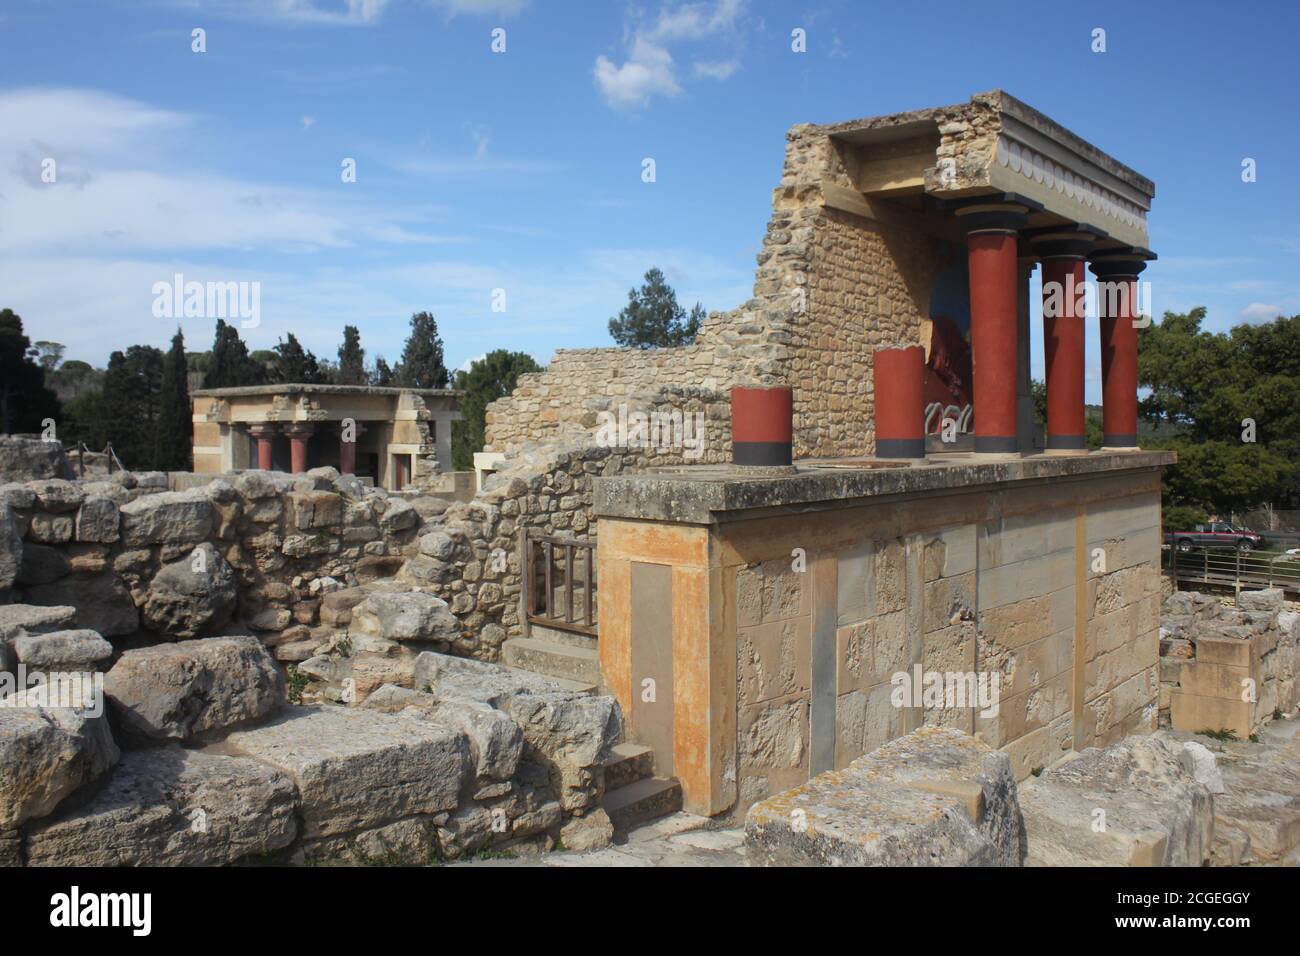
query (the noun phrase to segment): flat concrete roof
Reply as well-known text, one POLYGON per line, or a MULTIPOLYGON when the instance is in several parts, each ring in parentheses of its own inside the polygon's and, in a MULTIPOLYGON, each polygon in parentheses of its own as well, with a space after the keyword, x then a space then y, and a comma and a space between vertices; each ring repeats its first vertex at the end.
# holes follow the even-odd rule
POLYGON ((1133 452, 1098 452, 1074 456, 1039 455, 986 461, 973 455, 942 454, 909 464, 865 458, 804 460, 796 463, 792 474, 753 477, 742 467, 723 465, 682 466, 593 479, 593 508, 598 516, 649 520, 687 524, 715 524, 754 517, 764 511, 796 506, 809 511, 843 506, 847 500, 866 504, 878 498, 959 490, 984 490, 1008 482, 1036 481, 1161 468, 1178 460, 1172 451, 1141 451, 1133 452))
POLYGON ((307 393, 353 395, 371 395, 392 396, 408 393, 432 397, 460 396, 464 391, 450 388, 442 389, 429 389, 383 386, 292 383, 231 387, 193 390, 190 395, 202 397, 232 397, 307 393))

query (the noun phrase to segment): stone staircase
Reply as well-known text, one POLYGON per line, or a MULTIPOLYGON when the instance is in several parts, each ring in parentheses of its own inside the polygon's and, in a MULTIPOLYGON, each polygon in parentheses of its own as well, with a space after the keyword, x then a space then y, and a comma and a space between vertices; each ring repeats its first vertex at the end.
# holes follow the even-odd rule
POLYGON ((511 638, 502 645, 501 661, 506 666, 541 674, 556 679, 574 682, 593 692, 600 684, 600 669, 596 638, 534 624, 528 638, 511 638))
POLYGON ((616 841, 624 839, 629 831, 638 826, 680 810, 682 805, 682 791, 679 781, 654 776, 654 754, 651 748, 638 744, 626 742, 615 746, 605 765, 606 790, 601 805, 613 823, 616 841))
MULTIPOLYGON (((616 840, 622 840, 629 831, 642 824, 679 811, 682 805, 682 793, 679 781, 654 776, 654 751, 649 747, 629 741, 615 746, 605 765, 605 794, 601 804, 614 824, 616 840)), ((601 684, 597 640, 593 637, 534 624, 529 637, 508 639, 502 646, 502 663, 511 668, 544 675, 575 691, 598 693, 601 684)))

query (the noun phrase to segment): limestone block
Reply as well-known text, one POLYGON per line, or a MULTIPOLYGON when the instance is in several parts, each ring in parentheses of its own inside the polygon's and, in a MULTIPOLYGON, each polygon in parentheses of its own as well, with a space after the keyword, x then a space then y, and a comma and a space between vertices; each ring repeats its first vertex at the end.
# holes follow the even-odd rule
POLYGON ((105 691, 126 730, 144 738, 182 740, 266 716, 279 708, 285 699, 283 676, 266 648, 254 637, 216 637, 135 649, 124 652, 105 678, 105 691))
POLYGON ((56 631, 35 635, 23 634, 14 641, 14 649, 18 660, 32 670, 56 671, 93 669, 95 664, 112 656, 113 648, 98 632, 86 629, 56 631))
POLYGON ((394 641, 453 641, 460 637, 460 623, 449 609, 446 602, 432 595, 421 592, 373 593, 352 608, 350 629, 357 633, 394 641))
POLYGON ((74 606, 76 610, 75 624, 79 627, 94 629, 106 637, 136 633, 139 628, 139 613, 125 584, 114 572, 107 571, 96 574, 78 574, 66 576, 54 582, 27 587, 25 592, 27 601, 32 604, 56 606, 74 606))
POLYGON ((14 482, 54 478, 64 473, 65 466, 62 443, 57 441, 49 441, 12 435, 1 435, 0 440, 0 480, 14 482))
POLYGON ((271 853, 289 845, 296 835, 296 788, 286 775, 258 761, 172 747, 161 747, 126 753, 104 788, 85 806, 41 824, 28 835, 27 850, 30 866, 221 866, 248 856, 271 853))
POLYGON ((923 728, 895 740, 838 770, 821 773, 800 786, 751 806, 746 817, 745 844, 751 866, 947 866, 970 865, 1019 866, 1024 857, 1021 815, 1009 758, 968 735, 949 728, 923 728))
POLYGON ((0 643, 17 637, 24 633, 31 634, 38 634, 67 629, 73 624, 76 614, 75 606, 39 606, 20 604, 0 605, 0 643))
POLYGON ((136 548, 151 544, 196 544, 204 540, 211 533, 214 517, 212 504, 200 488, 185 492, 165 492, 144 496, 122 506, 120 510, 122 519, 122 539, 125 547, 136 548))
POLYGON ((1194 778, 1194 757, 1166 733, 1128 737, 1106 748, 1092 748, 1022 784, 1020 794, 1031 863, 1050 866, 1201 866, 1210 854, 1213 832, 1213 800, 1208 789, 1194 778))
POLYGON ((469 755, 465 735, 438 723, 404 714, 391 715, 363 708, 324 707, 292 708, 267 725, 234 732, 226 741, 233 751, 275 766, 288 774, 299 788, 303 838, 312 839, 370 829, 408 817, 455 809, 469 755))
POLYGON ((23 544, 21 534, 14 519, 11 507, 4 503, 0 508, 0 592, 12 586, 17 578, 23 563, 23 544))
POLYGON ((91 495, 84 499, 77 513, 76 522, 76 539, 81 542, 104 543, 114 543, 120 539, 120 518, 119 507, 111 498, 91 495))
POLYGON ((237 584, 234 571, 212 544, 204 541, 187 556, 163 567, 150 582, 142 610, 143 623, 149 629, 183 639, 214 632, 230 621, 238 599, 237 584))
POLYGON ((81 787, 98 779, 116 763, 119 753, 104 715, 93 710, 88 687, 79 707, 40 707, 41 696, 37 690, 24 691, 5 699, 4 706, 0 708, 0 831, 11 829, 26 821, 46 816, 55 810, 62 800, 81 787))

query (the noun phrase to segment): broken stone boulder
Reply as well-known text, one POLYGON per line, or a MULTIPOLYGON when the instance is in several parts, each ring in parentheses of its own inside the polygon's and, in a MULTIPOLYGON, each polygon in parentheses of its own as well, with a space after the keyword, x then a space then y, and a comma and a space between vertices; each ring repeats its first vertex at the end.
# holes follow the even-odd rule
POLYGON ((25 634, 15 639, 14 648, 18 661, 31 670, 54 671, 94 670, 96 665, 112 656, 113 648, 98 632, 88 629, 74 629, 33 635, 25 634))
POLYGON ((371 593, 366 599, 351 609, 350 630, 360 634, 392 641, 452 642, 460 637, 460 623, 443 600, 423 592, 371 593))
POLYGON ((565 851, 584 852, 600 849, 608 846, 613 842, 614 832, 613 824, 608 814, 604 809, 598 807, 581 817, 572 817, 560 828, 560 838, 565 851))
POLYGON ((27 587, 24 592, 28 603, 51 606, 74 606, 76 610, 75 623, 78 627, 94 629, 106 637, 133 634, 139 629, 139 613, 124 582, 112 570, 97 573, 68 575, 55 582, 27 587))
POLYGON ((622 714, 614 697, 591 695, 570 691, 544 677, 478 661, 424 651, 415 661, 414 683, 417 690, 427 689, 440 700, 480 701, 504 712, 523 730, 526 759, 549 768, 557 779, 564 811, 580 810, 599 800, 603 783, 602 764, 622 734, 622 714))
POLYGON ((410 817, 455 809, 468 759, 468 744, 463 733, 439 723, 405 714, 390 715, 375 710, 328 706, 292 708, 270 723, 232 733, 226 742, 233 752, 260 760, 287 773, 299 788, 303 839, 310 840, 369 830, 410 817))
POLYGON ((101 777, 118 761, 119 753, 102 710, 102 702, 94 701, 91 689, 82 684, 74 702, 80 706, 41 706, 50 699, 35 688, 5 697, 0 707, 0 832, 10 830, 27 821, 50 815, 64 798, 101 777))
POLYGON ((285 700, 284 678, 267 648, 252 636, 228 636, 157 645, 125 651, 105 677, 105 690, 126 732, 143 738, 183 740, 264 717, 278 709, 285 700))
POLYGON ((183 492, 163 492, 143 496, 121 507, 122 528, 121 533, 123 545, 128 548, 138 548, 153 544, 197 544, 207 538, 212 529, 214 516, 212 503, 201 488, 183 492))
POLYGON ((1213 799, 1208 789, 1196 780, 1194 758, 1179 742, 1161 731, 1151 735, 1131 736, 1105 748, 1091 748, 1025 782, 1019 791, 1032 866, 1201 866, 1210 854, 1213 836, 1213 799))
POLYGON ((155 575, 148 589, 142 611, 143 624, 149 629, 183 640, 214 632, 229 622, 239 597, 234 571, 212 544, 204 541, 188 556, 165 566, 155 575))
POLYGON ((364 703, 364 707, 390 713, 400 713, 408 710, 442 721, 466 734, 477 782, 509 781, 515 774, 523 749, 523 735, 519 726, 506 714, 485 703, 457 698, 439 698, 428 693, 386 684, 369 696, 364 703))
POLYGON ((751 866, 1021 866, 1025 851, 1020 807, 1010 758, 969 735, 951 728, 927 727, 894 740, 838 770, 821 773, 804 784, 750 806, 746 819, 745 844, 751 866))
POLYGON ((220 866, 251 856, 268 854, 288 846, 296 838, 296 789, 287 776, 273 768, 253 760, 173 747, 160 747, 126 753, 105 786, 85 805, 40 824, 28 834, 26 847, 30 866, 220 866))
POLYGON ((1248 611, 1263 611, 1275 613, 1285 610, 1285 595, 1281 588, 1270 588, 1261 590, 1240 592, 1237 597, 1237 604, 1239 608, 1248 611))
POLYGON ((17 436, 0 435, 0 482, 22 482, 61 477, 66 469, 61 442, 17 436))

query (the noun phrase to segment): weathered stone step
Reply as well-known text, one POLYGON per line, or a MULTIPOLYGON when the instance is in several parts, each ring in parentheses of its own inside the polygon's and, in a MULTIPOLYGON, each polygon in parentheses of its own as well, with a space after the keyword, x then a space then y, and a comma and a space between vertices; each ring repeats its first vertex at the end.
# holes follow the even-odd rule
POLYGON ((598 653, 593 649, 573 647, 535 638, 513 638, 502 644, 502 662, 508 666, 528 670, 551 677, 562 678, 589 683, 599 683, 600 675, 598 653))
POLYGON ((530 639, 541 640, 551 643, 592 650, 596 650, 598 646, 597 638, 588 635, 577 633, 534 623, 530 624, 529 635, 530 639))
MULTIPOLYGON (((597 684, 590 682, 554 677, 547 678, 564 690, 577 694, 589 695, 597 692, 597 684)), ((536 677, 536 672, 523 668, 506 666, 505 670, 526 673, 536 677)))
POLYGON ((682 805, 682 790, 678 780, 652 777, 633 782, 616 790, 606 792, 601 804, 612 821, 617 836, 624 834, 632 827, 680 810, 682 805))
POLYGON ((654 776, 654 753, 651 747, 625 741, 613 747, 610 755, 604 764, 606 793, 654 776))

